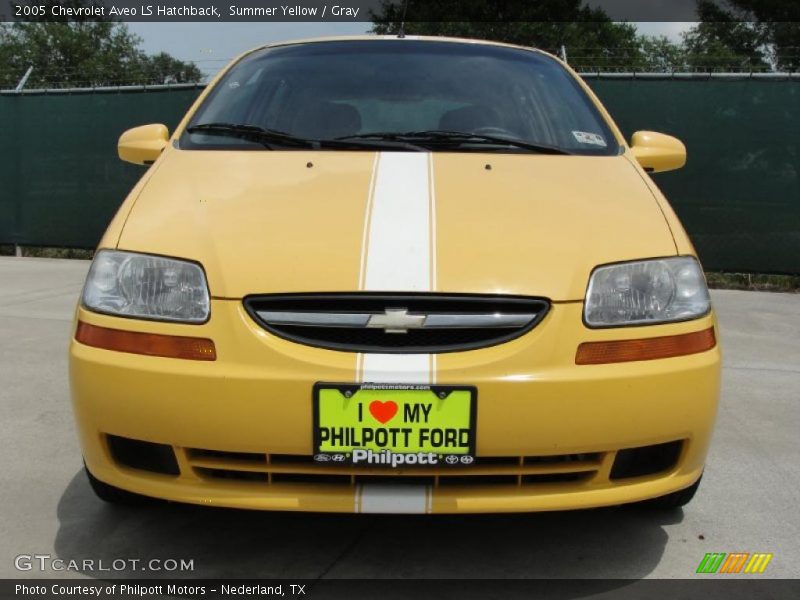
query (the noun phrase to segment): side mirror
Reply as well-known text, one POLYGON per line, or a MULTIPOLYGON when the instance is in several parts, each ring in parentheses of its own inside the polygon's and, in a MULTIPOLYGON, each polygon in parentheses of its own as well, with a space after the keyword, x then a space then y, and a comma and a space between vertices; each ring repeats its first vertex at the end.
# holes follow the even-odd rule
POLYGON ((118 156, 124 161, 141 165, 148 165, 154 163, 168 143, 169 139, 169 133, 167 127, 162 124, 150 124, 133 128, 126 131, 120 136, 118 143, 118 156))
POLYGON ((686 149, 684 144, 675 137, 652 131, 638 131, 632 135, 631 149, 635 158, 647 172, 663 172, 678 169, 684 166, 686 162, 686 149))

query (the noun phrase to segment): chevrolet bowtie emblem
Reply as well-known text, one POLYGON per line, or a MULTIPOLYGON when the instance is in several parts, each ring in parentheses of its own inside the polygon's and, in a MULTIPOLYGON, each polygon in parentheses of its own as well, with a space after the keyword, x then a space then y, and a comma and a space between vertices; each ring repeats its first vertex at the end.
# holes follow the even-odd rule
POLYGON ((426 315, 422 315, 408 314, 408 309, 386 309, 384 314, 377 314, 371 315, 367 324, 367 328, 382 328, 387 333, 406 333, 410 329, 415 329, 422 328, 426 319, 426 315))

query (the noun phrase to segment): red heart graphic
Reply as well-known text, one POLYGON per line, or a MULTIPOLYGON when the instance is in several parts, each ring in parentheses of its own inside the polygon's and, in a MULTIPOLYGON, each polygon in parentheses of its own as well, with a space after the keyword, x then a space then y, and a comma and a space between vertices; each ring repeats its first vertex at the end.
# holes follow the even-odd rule
POLYGON ((376 400, 370 403, 369 408, 370 412, 375 419, 381 423, 384 424, 391 420, 396 414, 398 410, 397 404, 393 401, 388 401, 384 402, 376 400))

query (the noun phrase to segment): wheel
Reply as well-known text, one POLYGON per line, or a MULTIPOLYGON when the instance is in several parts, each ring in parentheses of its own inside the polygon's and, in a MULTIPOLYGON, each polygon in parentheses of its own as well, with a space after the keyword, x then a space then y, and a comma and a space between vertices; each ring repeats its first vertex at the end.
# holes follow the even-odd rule
POLYGON ((641 504, 646 507, 661 510, 673 510, 687 505, 694 497, 700 485, 702 479, 702 475, 695 483, 684 489, 666 495, 642 502, 641 504))
POLYGON ((90 485, 93 491, 98 498, 110 504, 133 506, 139 506, 149 504, 155 502, 154 499, 127 491, 105 483, 94 477, 84 464, 84 470, 87 476, 90 485))

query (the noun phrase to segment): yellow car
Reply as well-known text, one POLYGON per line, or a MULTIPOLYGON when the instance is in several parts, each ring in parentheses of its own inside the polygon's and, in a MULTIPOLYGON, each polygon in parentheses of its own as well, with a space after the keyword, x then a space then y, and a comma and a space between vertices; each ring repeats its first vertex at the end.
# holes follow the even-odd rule
POLYGON ((145 125, 122 134, 118 148, 121 159, 150 166, 113 219, 95 255, 77 311, 69 358, 72 396, 87 474, 98 497, 117 503, 147 498, 248 509, 381 513, 465 513, 575 509, 644 501, 664 507, 682 506, 692 498, 702 474, 718 404, 720 365, 717 328, 701 266, 677 217, 647 173, 681 168, 687 155, 678 139, 652 132, 637 132, 629 145, 590 89, 561 60, 537 50, 493 43, 437 38, 356 37, 284 43, 256 49, 238 58, 209 85, 171 136, 164 125, 145 125))

